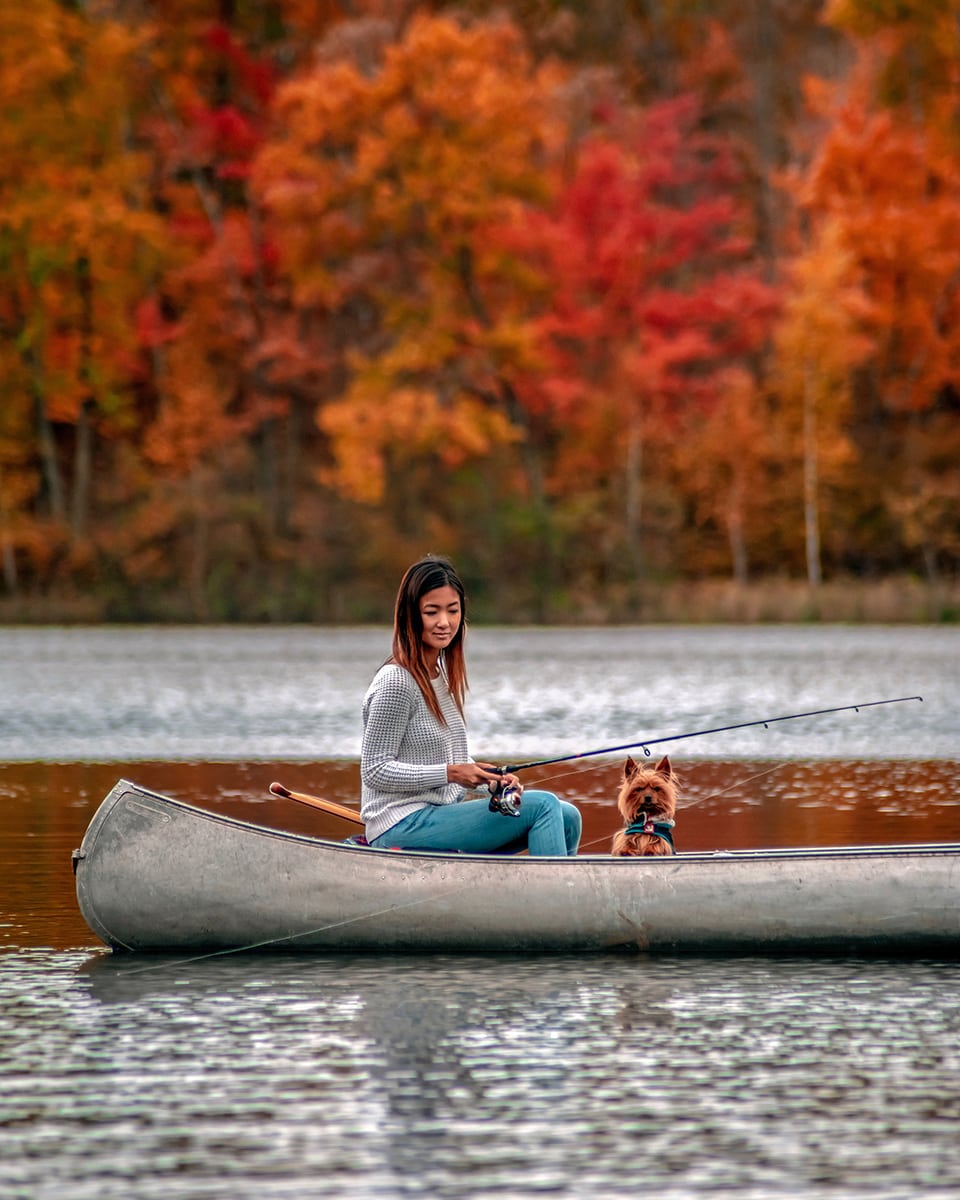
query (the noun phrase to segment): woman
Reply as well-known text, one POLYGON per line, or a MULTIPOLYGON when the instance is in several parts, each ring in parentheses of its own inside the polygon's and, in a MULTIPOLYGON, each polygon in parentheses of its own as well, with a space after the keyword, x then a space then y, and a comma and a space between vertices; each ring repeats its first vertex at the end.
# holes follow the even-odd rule
POLYGON ((376 675, 364 698, 361 761, 361 812, 370 846, 473 852, 515 852, 527 847, 532 855, 576 855, 581 829, 580 811, 547 791, 524 791, 515 775, 500 776, 491 764, 473 762, 468 753, 463 707, 467 683, 463 646, 467 618, 464 588, 451 563, 433 555, 412 565, 403 576, 396 600, 392 654, 376 675), (503 782, 523 793, 518 816, 490 811, 489 798, 465 799, 467 791, 503 782))

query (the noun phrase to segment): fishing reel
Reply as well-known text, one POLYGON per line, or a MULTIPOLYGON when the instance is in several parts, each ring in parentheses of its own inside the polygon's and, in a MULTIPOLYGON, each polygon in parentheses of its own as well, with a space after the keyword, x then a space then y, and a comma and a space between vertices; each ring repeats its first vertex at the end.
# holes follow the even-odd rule
POLYGON ((521 792, 513 785, 506 785, 501 781, 495 784, 489 784, 490 793, 489 810, 506 816, 519 817, 521 805, 521 792))

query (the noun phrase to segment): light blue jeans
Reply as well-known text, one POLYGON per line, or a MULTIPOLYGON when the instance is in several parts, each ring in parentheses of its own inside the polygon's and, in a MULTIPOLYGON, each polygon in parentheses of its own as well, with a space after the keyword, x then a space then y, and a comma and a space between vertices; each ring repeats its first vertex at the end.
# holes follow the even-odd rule
POLYGON ((403 819, 369 844, 378 848, 396 848, 423 850, 455 850, 467 853, 516 853, 526 848, 532 856, 571 856, 577 853, 582 825, 580 812, 574 805, 561 801, 553 793, 544 791, 523 791, 519 816, 510 816, 490 811, 487 798, 444 805, 428 805, 403 819))

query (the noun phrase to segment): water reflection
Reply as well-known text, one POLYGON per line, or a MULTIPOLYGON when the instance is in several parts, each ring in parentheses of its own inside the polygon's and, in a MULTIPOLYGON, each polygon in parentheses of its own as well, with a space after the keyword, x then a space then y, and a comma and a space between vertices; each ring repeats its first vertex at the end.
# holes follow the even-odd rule
POLYGON ((598 1019, 608 1022, 615 1039, 631 1039, 638 1011, 645 1014, 644 1025, 659 1011, 661 1028, 671 1024, 669 984, 653 976, 608 983, 574 960, 560 960, 541 973, 520 957, 469 959, 290 960, 266 966, 235 959, 156 964, 97 958, 86 969, 92 995, 107 1005, 149 1004, 172 1012, 188 1006, 194 1016, 230 996, 237 998, 235 1037, 249 1036, 242 1028, 247 1003, 259 1003, 251 976, 269 979, 269 993, 288 1036, 309 1039, 310 1089, 326 1104, 341 1102, 345 1090, 375 1124, 379 1159, 395 1185, 440 1195, 479 1194, 521 1184, 562 1187, 559 1162, 549 1169, 537 1141, 558 1140, 551 1110, 562 1104, 571 1109, 588 1064, 598 1019), (471 1191, 455 1190, 455 1174, 470 1169, 471 1191), (318 1035, 318 1024, 338 1031, 335 1039, 318 1035))
POLYGON ((957 1142, 960 999, 955 968, 947 964, 788 960, 709 960, 458 958, 350 958, 221 956, 200 961, 60 955, 43 963, 14 954, 0 982, 7 1062, 0 1141, 0 1181, 31 1200, 52 1197, 69 1177, 71 1197, 170 1197, 443 1196, 677 1197, 735 1194, 739 1196, 946 1195, 960 1187, 960 1152, 957 1142))

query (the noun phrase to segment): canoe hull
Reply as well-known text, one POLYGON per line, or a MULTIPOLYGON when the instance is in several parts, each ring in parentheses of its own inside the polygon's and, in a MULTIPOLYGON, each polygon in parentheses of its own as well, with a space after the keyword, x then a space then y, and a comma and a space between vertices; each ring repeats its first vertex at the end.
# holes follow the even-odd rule
POLYGON ((670 952, 857 952, 956 955, 960 945, 960 845, 837 848, 822 850, 746 851, 638 859, 583 855, 575 858, 535 858, 381 851, 272 830, 187 805, 121 780, 96 812, 75 859, 78 904, 89 926, 109 947, 126 950, 299 948, 325 951, 576 952, 623 948, 670 952))

